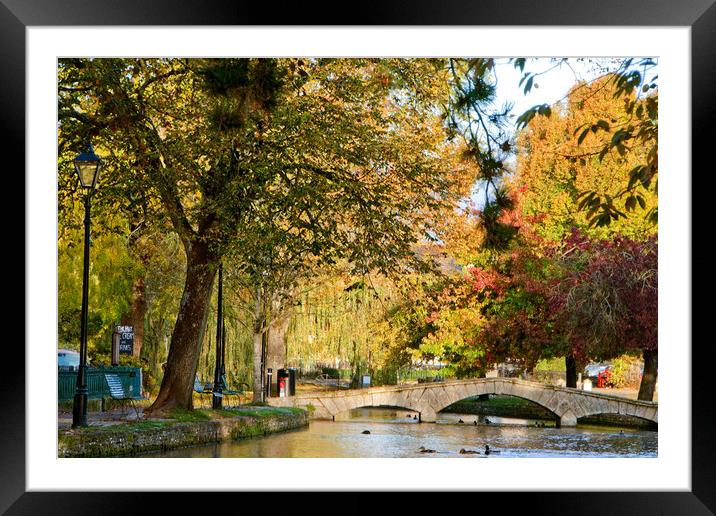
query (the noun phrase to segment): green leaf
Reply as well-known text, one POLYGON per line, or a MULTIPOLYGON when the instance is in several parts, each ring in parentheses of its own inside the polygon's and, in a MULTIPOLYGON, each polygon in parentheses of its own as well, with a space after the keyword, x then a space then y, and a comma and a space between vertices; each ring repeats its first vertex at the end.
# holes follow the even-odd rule
POLYGON ((629 173, 630 178, 626 189, 631 190, 637 181, 641 181, 641 177, 642 171, 644 167, 643 165, 636 165, 629 173))
POLYGON ((608 132, 610 131, 610 126, 608 122, 604 120, 600 120, 595 124, 599 127, 608 132))
POLYGON ((581 145, 583 141, 586 137, 590 130, 590 128, 586 128, 588 129, 583 130, 578 139, 578 145, 581 145))
POLYGON ((534 77, 530 77, 527 81, 524 88, 524 94, 526 94, 531 90, 533 83, 534 77))

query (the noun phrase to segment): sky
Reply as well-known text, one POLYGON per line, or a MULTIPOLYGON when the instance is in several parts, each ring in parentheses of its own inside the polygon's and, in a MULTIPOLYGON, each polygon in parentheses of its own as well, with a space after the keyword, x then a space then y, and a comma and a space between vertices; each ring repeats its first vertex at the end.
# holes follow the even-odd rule
MULTIPOLYGON (((523 73, 505 58, 500 60, 496 65, 496 70, 498 78, 497 99, 497 105, 501 105, 506 102, 514 102, 513 112, 515 116, 513 121, 528 109, 539 104, 552 104, 562 99, 573 85, 580 80, 592 81, 600 74, 594 68, 594 64, 590 61, 578 61, 574 58, 568 60, 569 66, 563 65, 553 69, 535 79, 534 87, 525 95, 519 83, 523 73)), ((525 72, 537 72, 550 69, 553 65, 547 57, 539 59, 529 59, 525 66, 525 72)))
MULTIPOLYGON (((536 105, 543 104, 551 105, 563 99, 570 89, 576 82, 594 80, 599 74, 594 61, 586 60, 568 59, 569 66, 564 65, 551 69, 554 65, 549 58, 528 59, 523 72, 515 68, 508 58, 501 58, 496 60, 495 69, 498 81, 495 104, 498 108, 508 102, 513 104, 511 123, 514 131, 514 124, 518 117, 530 108, 536 105), (535 78, 532 89, 526 95, 523 91, 523 86, 519 84, 524 72, 539 72, 550 70, 535 78)), ((473 191, 471 199, 478 210, 484 205, 484 184, 477 183, 473 191)), ((507 162, 514 164, 513 156, 507 162)))

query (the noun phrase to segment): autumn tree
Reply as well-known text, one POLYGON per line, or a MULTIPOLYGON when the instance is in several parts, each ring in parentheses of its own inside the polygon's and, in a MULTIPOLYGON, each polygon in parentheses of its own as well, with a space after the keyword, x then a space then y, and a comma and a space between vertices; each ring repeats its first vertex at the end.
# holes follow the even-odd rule
POLYGON ((632 170, 647 159, 648 149, 636 148, 624 153, 614 152, 602 153, 605 143, 605 131, 583 133, 579 130, 591 120, 600 117, 610 124, 615 124, 629 116, 625 111, 623 103, 614 97, 610 77, 594 83, 574 86, 564 104, 554 105, 550 116, 536 116, 518 138, 517 173, 513 181, 514 187, 520 189, 520 209, 539 235, 551 241, 557 241, 569 234, 574 226, 593 236, 605 238, 618 234, 638 237, 656 232, 656 227, 650 215, 657 204, 657 195, 654 184, 636 194, 630 215, 615 215, 610 224, 599 224, 594 215, 602 208, 595 202, 584 211, 584 191, 599 191, 601 196, 615 199, 620 196, 625 183, 629 182, 632 170))
POLYGON ((560 250, 565 273, 547 289, 547 300, 550 311, 562 333, 568 337, 570 354, 578 359, 608 360, 627 352, 641 352, 644 360, 644 369, 638 399, 652 401, 657 375, 658 339, 658 277, 657 270, 658 250, 655 236, 639 242, 620 235, 608 240, 589 239, 577 230, 566 239, 560 250))
MULTIPOLYGON (((446 200, 452 172, 441 167, 442 128, 435 121, 435 105, 445 93, 441 62, 431 60, 171 59, 97 59, 61 61, 66 70, 63 87, 70 93, 60 105, 61 120, 76 120, 76 124, 67 123, 68 142, 78 141, 80 132, 123 150, 118 159, 131 167, 133 184, 157 202, 183 244, 186 261, 185 281, 160 392, 149 412, 157 415, 175 406, 191 407, 191 390, 207 317, 211 288, 219 261, 230 252, 252 266, 265 259, 242 244, 261 237, 263 210, 270 209, 281 216, 275 225, 286 230, 275 234, 327 263, 340 253, 359 268, 387 270, 407 255, 421 228, 417 221, 446 200)), ((122 167, 108 166, 109 178, 119 174, 122 167)))
MULTIPOLYGON (((567 157, 584 161, 596 157, 600 162, 610 155, 621 162, 630 161, 631 165, 626 178, 619 177, 618 187, 612 182, 607 189, 586 187, 578 193, 580 199, 579 208, 587 213, 590 225, 607 226, 635 211, 646 210, 646 216, 654 225, 658 218, 658 207, 654 205, 647 208, 647 198, 655 191, 658 178, 658 60, 648 57, 601 61, 598 65, 602 72, 596 79, 576 86, 568 95, 573 101, 576 97, 581 104, 590 103, 590 97, 603 97, 608 91, 612 102, 620 106, 620 110, 609 109, 603 112, 585 109, 590 115, 572 129, 578 145, 585 143, 585 147, 567 157), (588 91, 579 92, 580 88, 588 91)), ((517 119, 517 129, 530 125, 540 116, 551 117, 554 111, 553 106, 542 104, 530 108, 517 119)), ((514 66, 524 72, 520 84, 525 83, 524 90, 526 94, 533 87, 534 79, 549 70, 525 72, 526 58, 513 59, 514 66)), ((553 59, 552 68, 563 65, 570 66, 567 58, 553 59)))

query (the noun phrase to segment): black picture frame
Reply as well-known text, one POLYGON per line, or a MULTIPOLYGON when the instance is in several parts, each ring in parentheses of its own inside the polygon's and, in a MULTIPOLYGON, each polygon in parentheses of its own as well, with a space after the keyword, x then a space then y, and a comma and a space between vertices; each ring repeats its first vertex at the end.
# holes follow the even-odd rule
MULTIPOLYGON (((297 2, 247 2, 240 0, 217 0, 191 3, 167 0, 115 0, 110 2, 73 0, 0 0, 0 92, 3 157, 16 157, 15 170, 24 169, 25 129, 25 83, 26 53, 25 30, 28 26, 142 25, 374 25, 633 26, 691 26, 692 114, 692 168, 702 177, 713 169, 707 156, 713 146, 716 95, 711 94, 716 53, 716 6, 713 0, 568 0, 501 0, 397 1, 378 4, 358 4, 338 10, 337 3, 297 2)), ((692 488, 690 492, 614 492, 480 493, 479 504, 488 507, 493 502, 535 514, 573 514, 607 510, 613 514, 713 514, 716 510, 716 457, 711 443, 716 417, 710 386, 714 361, 709 360, 710 340, 691 339, 692 370, 692 488)), ((5 369, 0 399, 0 511, 15 514, 145 513, 157 501, 169 513, 172 506, 181 507, 198 496, 205 508, 208 495, 221 504, 236 504, 236 497, 206 493, 46 492, 25 492, 25 355, 22 347, 7 345, 3 353, 9 353, 12 366, 5 369)), ((707 320, 708 305, 697 303, 692 293, 692 321, 707 320)), ((703 219, 693 216, 692 235, 704 234, 703 219)), ((291 505, 304 505, 307 493, 291 493, 291 505)), ((427 495, 409 494, 411 507, 419 506, 427 495)), ((696 191, 703 201, 709 190, 699 187, 696 191)), ((692 269, 702 263, 692 257, 692 269)), ((698 197, 692 197, 692 206, 699 206, 698 197)), ((282 499, 272 496, 271 506, 282 499)), ((24 181, 20 188, 26 193, 24 181)))

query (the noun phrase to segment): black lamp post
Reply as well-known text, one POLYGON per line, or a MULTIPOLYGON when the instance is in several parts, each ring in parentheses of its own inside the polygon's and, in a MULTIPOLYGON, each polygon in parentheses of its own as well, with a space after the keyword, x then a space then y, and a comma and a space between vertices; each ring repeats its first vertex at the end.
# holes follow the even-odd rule
POLYGON ((217 327, 216 348, 215 375, 212 396, 212 409, 221 409, 223 395, 221 382, 221 378, 223 366, 223 280, 223 265, 221 262, 219 265, 218 290, 217 327))
POLYGON ((88 307, 89 260, 90 238, 90 202, 92 194, 98 186, 99 174, 103 166, 103 161, 95 154, 90 142, 86 152, 79 154, 73 161, 81 186, 85 191, 84 248, 81 322, 80 360, 73 406, 73 420, 72 427, 87 426, 87 401, 88 397, 87 378, 87 341, 88 307))

